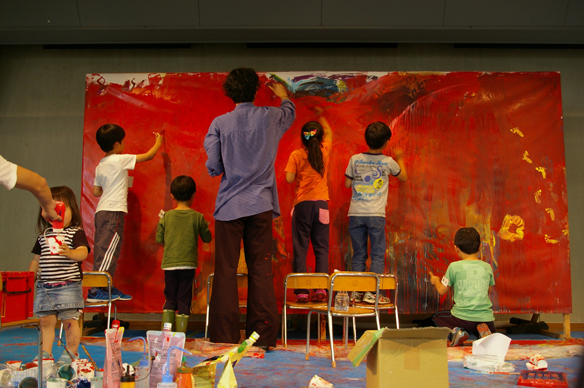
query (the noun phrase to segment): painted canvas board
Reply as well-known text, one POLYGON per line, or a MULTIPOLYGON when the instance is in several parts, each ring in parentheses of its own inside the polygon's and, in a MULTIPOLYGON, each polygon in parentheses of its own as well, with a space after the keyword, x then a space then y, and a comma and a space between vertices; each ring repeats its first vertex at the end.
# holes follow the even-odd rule
MULTIPOLYGON (((401 184, 396 178, 390 183, 386 222, 386 272, 399 276, 399 310, 404 313, 429 313, 452 306, 450 297, 440 298, 429 282, 428 269, 442 276, 450 262, 457 260, 452 241, 457 228, 473 225, 482 235, 481 257, 493 266, 496 284, 491 297, 496 313, 571 312, 570 253, 560 78, 557 72, 515 73, 456 72, 446 73, 366 72, 335 73, 330 72, 260 73, 262 85, 256 97, 256 105, 279 105, 278 100, 265 84, 275 77, 286 82, 297 109, 297 120, 281 140, 275 164, 282 216, 274 220, 274 284, 280 305, 282 300, 283 277, 292 271, 291 209, 295 187, 285 181, 284 168, 291 152, 300 147, 300 127, 309 120, 316 120, 315 107, 322 107, 334 133, 329 173, 330 207, 330 271, 350 269, 351 249, 347 214, 352 190, 344 188, 344 173, 351 155, 367 151, 363 131, 369 123, 380 120, 390 124, 393 134, 386 155, 397 147, 404 149, 409 181, 401 184)), ((206 155, 202 144, 212 119, 235 108, 233 102, 222 94, 222 83, 227 73, 154 73, 150 74, 87 74, 84 131, 82 209, 84 224, 91 246, 94 232, 93 220, 97 199, 92 195, 95 167, 104 155, 95 141, 95 130, 104 123, 119 123, 126 131, 126 153, 140 154, 147 151, 154 143, 154 132, 165 131, 165 143, 154 160, 138 164, 132 175, 122 253, 115 279, 116 286, 133 296, 133 301, 117 305, 121 312, 161 312, 164 301, 161 264, 163 249, 154 241, 159 211, 173 208, 169 187, 173 178, 183 174, 193 176, 198 186, 193 208, 204 214, 214 235, 213 209, 220 179, 209 177, 205 167, 206 155)), ((213 271, 214 241, 200 246, 193 313, 204 313, 206 304, 205 279, 213 271)), ((92 255, 84 263, 84 270, 91 269, 92 255)), ((308 267, 312 272, 315 258, 309 254, 308 267)), ((246 271, 241 259, 240 270, 246 271)))

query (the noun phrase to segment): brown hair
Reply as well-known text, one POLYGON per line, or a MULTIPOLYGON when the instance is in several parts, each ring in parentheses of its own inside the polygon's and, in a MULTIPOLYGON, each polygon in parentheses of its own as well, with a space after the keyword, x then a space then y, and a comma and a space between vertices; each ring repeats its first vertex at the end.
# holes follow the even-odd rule
MULTIPOLYGON (((53 200, 64 202, 67 207, 69 207, 72 213, 70 226, 74 226, 83 227, 83 223, 75 195, 71 189, 66 186, 59 186, 50 188, 53 200)), ((42 208, 39 208, 37 223, 37 230, 39 234, 43 233, 48 228, 52 226, 42 215, 42 208)))

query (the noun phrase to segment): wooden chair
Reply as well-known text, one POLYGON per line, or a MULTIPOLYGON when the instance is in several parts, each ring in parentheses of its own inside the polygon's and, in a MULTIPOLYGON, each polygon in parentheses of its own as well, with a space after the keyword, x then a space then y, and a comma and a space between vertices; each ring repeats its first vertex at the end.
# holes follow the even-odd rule
MULTIPOLYGON (((205 338, 209 338, 208 337, 209 316, 211 293, 214 275, 214 273, 212 273, 207 277, 206 286, 207 293, 206 306, 205 334, 205 338)), ((242 288, 243 289, 248 289, 248 279, 247 274, 241 273, 237 273, 237 283, 238 289, 242 288)), ((247 308, 247 300, 239 299, 239 308, 247 308)))
MULTIPOLYGON (((396 276, 391 274, 378 274, 379 282, 379 290, 381 291, 385 290, 386 292, 386 296, 390 298, 393 302, 389 304, 378 304, 378 310, 393 310, 395 315, 396 325, 397 329, 400 329, 399 322, 397 301, 398 299, 398 281, 396 276), (392 295, 387 293, 390 290, 394 290, 392 295)), ((363 302, 359 302, 354 305, 360 307, 373 309, 375 307, 373 305, 368 303, 363 302)), ((354 316, 353 318, 353 327, 354 341, 356 344, 356 324, 354 316)))
MULTIPOLYGON (((307 309, 319 306, 326 307, 326 302, 315 302, 299 303, 287 300, 288 289, 306 289, 310 290, 321 289, 328 290, 329 275, 324 273, 289 273, 284 280, 284 298, 282 312, 282 340, 284 347, 287 347, 287 309, 307 309)), ((320 340, 320 325, 318 325, 318 337, 320 340)))
MULTIPOLYGON (((343 317, 344 321, 344 327, 347 327, 349 317, 362 317, 375 316, 378 330, 380 328, 377 298, 379 294, 379 278, 376 273, 358 272, 336 272, 330 276, 328 289, 329 291, 327 306, 316 306, 309 309, 307 320, 309 324, 311 315, 314 312, 321 314, 327 314, 328 319, 329 333, 331 350, 332 368, 336 367, 334 355, 333 330, 332 317, 343 317), (357 291, 369 291, 376 294, 374 309, 356 306, 349 306, 348 311, 338 311, 334 308, 335 292, 344 291, 348 292, 357 291)), ((307 331, 306 360, 309 360, 310 325, 308 324, 307 331)), ((348 333, 346 329, 344 335, 345 347, 347 346, 348 338, 348 333)))
MULTIPOLYGON (((112 304, 114 308, 114 320, 117 316, 117 308, 115 304, 116 300, 112 300, 112 296, 113 282, 110 274, 106 272, 88 271, 89 272, 83 272, 82 288, 95 288, 99 287, 107 289, 108 295, 109 297, 107 301, 99 302, 86 302, 84 310, 89 308, 102 307, 108 307, 107 320, 107 324, 106 328, 110 327, 112 304)), ((83 326, 84 312, 80 318, 81 331, 83 334, 83 326)))

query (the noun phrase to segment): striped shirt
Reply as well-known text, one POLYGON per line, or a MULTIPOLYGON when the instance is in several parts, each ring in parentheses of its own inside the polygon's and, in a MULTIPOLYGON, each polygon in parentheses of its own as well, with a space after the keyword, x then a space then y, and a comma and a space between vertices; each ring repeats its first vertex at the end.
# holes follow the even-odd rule
MULTIPOLYGON (((57 254, 51 254, 47 239, 54 238, 58 235, 51 228, 47 228, 44 233, 38 236, 36 243, 32 250, 32 254, 40 255, 39 267, 40 271, 40 281, 44 283, 75 282, 82 281, 81 262, 76 261, 57 254)), ((84 230, 78 226, 70 226, 65 228, 60 234, 64 238, 64 242, 68 245, 70 249, 75 249, 81 246, 86 246, 90 250, 84 230)))

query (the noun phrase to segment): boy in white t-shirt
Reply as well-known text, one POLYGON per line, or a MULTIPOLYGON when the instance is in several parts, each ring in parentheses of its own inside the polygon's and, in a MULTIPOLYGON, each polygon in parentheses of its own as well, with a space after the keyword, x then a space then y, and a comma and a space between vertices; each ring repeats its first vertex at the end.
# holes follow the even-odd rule
MULTIPOLYGON (((96 140, 100 147, 106 154, 96 168, 93 196, 100 197, 96 210, 95 221, 94 256, 93 271, 104 271, 110 273, 113 280, 120 253, 124 226, 124 217, 127 212, 128 170, 133 170, 136 163, 148 161, 154 158, 163 141, 163 135, 159 133, 154 133, 156 139, 153 147, 146 153, 138 155, 123 155, 125 144, 125 130, 116 124, 105 124, 99 128, 96 134, 96 140)), ((108 299, 108 293, 99 288, 92 288, 87 297, 87 302, 100 302, 108 299)), ((115 286, 112 290, 112 299, 131 300, 132 296, 122 293, 115 286)))

